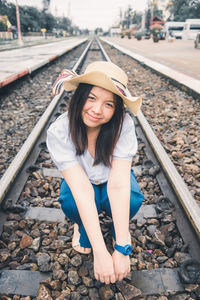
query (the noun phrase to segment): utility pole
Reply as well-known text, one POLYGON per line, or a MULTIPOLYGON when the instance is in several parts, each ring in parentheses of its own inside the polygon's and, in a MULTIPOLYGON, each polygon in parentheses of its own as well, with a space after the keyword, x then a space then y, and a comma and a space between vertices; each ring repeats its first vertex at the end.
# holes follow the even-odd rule
POLYGON ((16 1, 16 13, 17 23, 18 37, 18 43, 19 45, 23 45, 22 37, 21 35, 20 20, 19 11, 18 4, 17 0, 16 1))

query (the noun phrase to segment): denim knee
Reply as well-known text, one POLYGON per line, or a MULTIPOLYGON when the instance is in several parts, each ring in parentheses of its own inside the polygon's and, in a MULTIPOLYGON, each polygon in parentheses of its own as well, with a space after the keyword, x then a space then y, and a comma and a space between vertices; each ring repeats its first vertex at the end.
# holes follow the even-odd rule
POLYGON ((64 179, 62 179, 60 187, 60 194, 59 199, 58 199, 61 205, 61 207, 64 213, 72 222, 77 223, 79 224, 81 221, 79 213, 77 208, 76 203, 74 199, 70 189, 64 179))
POLYGON ((132 170, 131 172, 131 189, 130 206, 130 219, 136 214, 141 206, 144 199, 144 195, 141 193, 140 188, 138 184, 135 176, 132 170))

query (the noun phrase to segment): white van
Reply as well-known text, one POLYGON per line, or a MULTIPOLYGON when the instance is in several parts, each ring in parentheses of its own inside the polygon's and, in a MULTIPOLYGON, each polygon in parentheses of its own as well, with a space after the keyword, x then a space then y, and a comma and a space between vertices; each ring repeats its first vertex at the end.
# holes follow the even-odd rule
POLYGON ((200 19, 187 19, 185 22, 185 24, 182 36, 183 39, 188 39, 186 40, 190 39, 195 40, 196 38, 197 33, 200 32, 200 19))
POLYGON ((186 22, 166 22, 164 26, 164 31, 166 39, 167 38, 170 36, 172 36, 177 39, 182 39, 182 35, 185 23, 186 22))

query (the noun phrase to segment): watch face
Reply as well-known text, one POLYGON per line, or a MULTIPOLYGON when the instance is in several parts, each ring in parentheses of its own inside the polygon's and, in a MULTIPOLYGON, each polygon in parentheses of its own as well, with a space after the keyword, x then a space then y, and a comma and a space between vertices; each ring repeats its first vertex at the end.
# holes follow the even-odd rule
POLYGON ((130 245, 126 245, 124 248, 124 250, 127 256, 128 255, 132 252, 132 246, 130 245))

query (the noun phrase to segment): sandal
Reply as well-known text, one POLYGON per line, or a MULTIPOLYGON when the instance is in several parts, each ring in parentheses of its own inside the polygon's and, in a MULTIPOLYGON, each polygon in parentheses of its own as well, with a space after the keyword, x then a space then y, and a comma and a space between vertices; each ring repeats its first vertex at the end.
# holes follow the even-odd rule
POLYGON ((82 254, 90 254, 91 252, 91 248, 85 248, 80 246, 80 241, 79 243, 80 237, 80 236, 78 224, 74 224, 74 232, 72 240, 72 248, 76 251, 82 254), (85 251, 80 249, 79 247, 77 250, 76 246, 77 248, 78 246, 84 249, 88 249, 86 253, 85 251))

